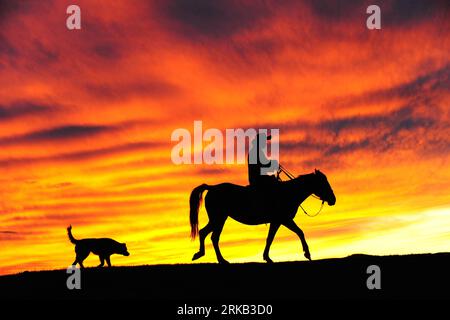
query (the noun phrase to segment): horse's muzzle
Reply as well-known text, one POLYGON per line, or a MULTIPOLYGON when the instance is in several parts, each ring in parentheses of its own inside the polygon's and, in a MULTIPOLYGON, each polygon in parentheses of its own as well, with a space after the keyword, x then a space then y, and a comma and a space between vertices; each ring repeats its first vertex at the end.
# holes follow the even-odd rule
POLYGON ((327 200, 328 205, 330 206, 334 206, 336 202, 336 198, 333 196, 331 199, 327 200))

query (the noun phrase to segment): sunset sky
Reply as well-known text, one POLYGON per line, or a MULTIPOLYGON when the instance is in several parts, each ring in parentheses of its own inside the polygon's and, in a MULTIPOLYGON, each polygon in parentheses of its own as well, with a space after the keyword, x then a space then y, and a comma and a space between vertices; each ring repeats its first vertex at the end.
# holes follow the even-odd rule
MULTIPOLYGON (((299 210, 295 220, 305 233, 313 259, 347 256, 354 253, 395 254, 450 251, 450 29, 448 1, 329 1, 325 0, 237 1, 232 0, 122 1, 29 1, 0 0, 0 275, 28 270, 66 268, 74 259, 74 248, 67 238, 66 227, 72 223, 75 238, 108 237, 127 243, 131 256, 112 256, 113 265, 189 263, 199 244, 190 240, 188 197, 192 189, 202 183, 215 184, 223 182, 247 184, 247 165, 174 165, 171 160, 171 132, 179 127, 192 131, 194 120, 203 120, 203 128, 275 128, 280 129, 280 162, 295 174, 311 173, 316 167, 326 174, 338 200, 334 207, 326 206, 317 218, 309 218, 299 210), (373 3, 381 7, 382 30, 366 29, 366 7, 373 3), (81 9, 81 30, 66 29, 66 7, 77 3, 81 9)), ((221 252, 230 262, 261 261, 268 225, 246 226, 229 219, 221 236, 221 252)), ((270 252, 273 261, 304 260, 298 236, 281 227, 270 252)), ((198 262, 217 261, 208 237, 205 257, 198 262)), ((305 209, 315 212, 320 206, 319 200, 307 199, 305 209)), ((96 266, 99 259, 91 254, 84 265, 96 266)), ((203 207, 200 212, 200 228, 208 221, 203 207)))

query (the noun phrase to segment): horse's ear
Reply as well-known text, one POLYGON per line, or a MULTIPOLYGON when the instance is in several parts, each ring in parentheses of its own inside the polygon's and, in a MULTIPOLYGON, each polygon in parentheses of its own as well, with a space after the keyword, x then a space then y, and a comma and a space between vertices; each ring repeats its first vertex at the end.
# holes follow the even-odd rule
POLYGON ((319 171, 315 168, 314 172, 315 170, 315 174, 319 173, 317 172, 319 171))

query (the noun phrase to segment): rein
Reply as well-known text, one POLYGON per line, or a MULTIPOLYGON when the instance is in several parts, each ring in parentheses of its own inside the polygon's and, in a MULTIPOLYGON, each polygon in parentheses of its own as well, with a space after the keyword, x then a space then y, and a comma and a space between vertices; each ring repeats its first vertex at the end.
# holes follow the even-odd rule
POLYGON ((303 208, 301 204, 300 203, 300 207, 307 216, 312 217, 316 217, 322 210, 324 205, 324 201, 322 201, 321 206, 317 213, 313 214, 315 215, 308 214, 308 212, 303 208))
MULTIPOLYGON (((322 200, 321 206, 317 213, 316 213, 312 215, 307 212, 303 207, 300 203, 300 207, 307 216, 312 217, 316 217, 322 211, 324 204, 324 200, 322 200)), ((289 179, 293 180, 295 177, 280 164, 279 167, 279 171, 283 172, 289 179)), ((310 195, 319 200, 321 200, 321 199, 313 194, 310 195)), ((279 173, 278 174, 279 176, 279 173)))

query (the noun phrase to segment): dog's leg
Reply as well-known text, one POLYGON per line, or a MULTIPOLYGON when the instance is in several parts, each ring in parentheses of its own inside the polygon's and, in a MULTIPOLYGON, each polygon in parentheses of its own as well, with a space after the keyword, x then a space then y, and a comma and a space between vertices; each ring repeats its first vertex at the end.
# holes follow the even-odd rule
POLYGON ((85 251, 81 249, 78 247, 76 247, 76 261, 79 263, 80 267, 80 268, 84 268, 83 263, 84 260, 89 256, 90 252, 91 251, 85 251))
POLYGON ((106 259, 107 264, 110 268, 111 266, 110 256, 107 256, 106 259))

